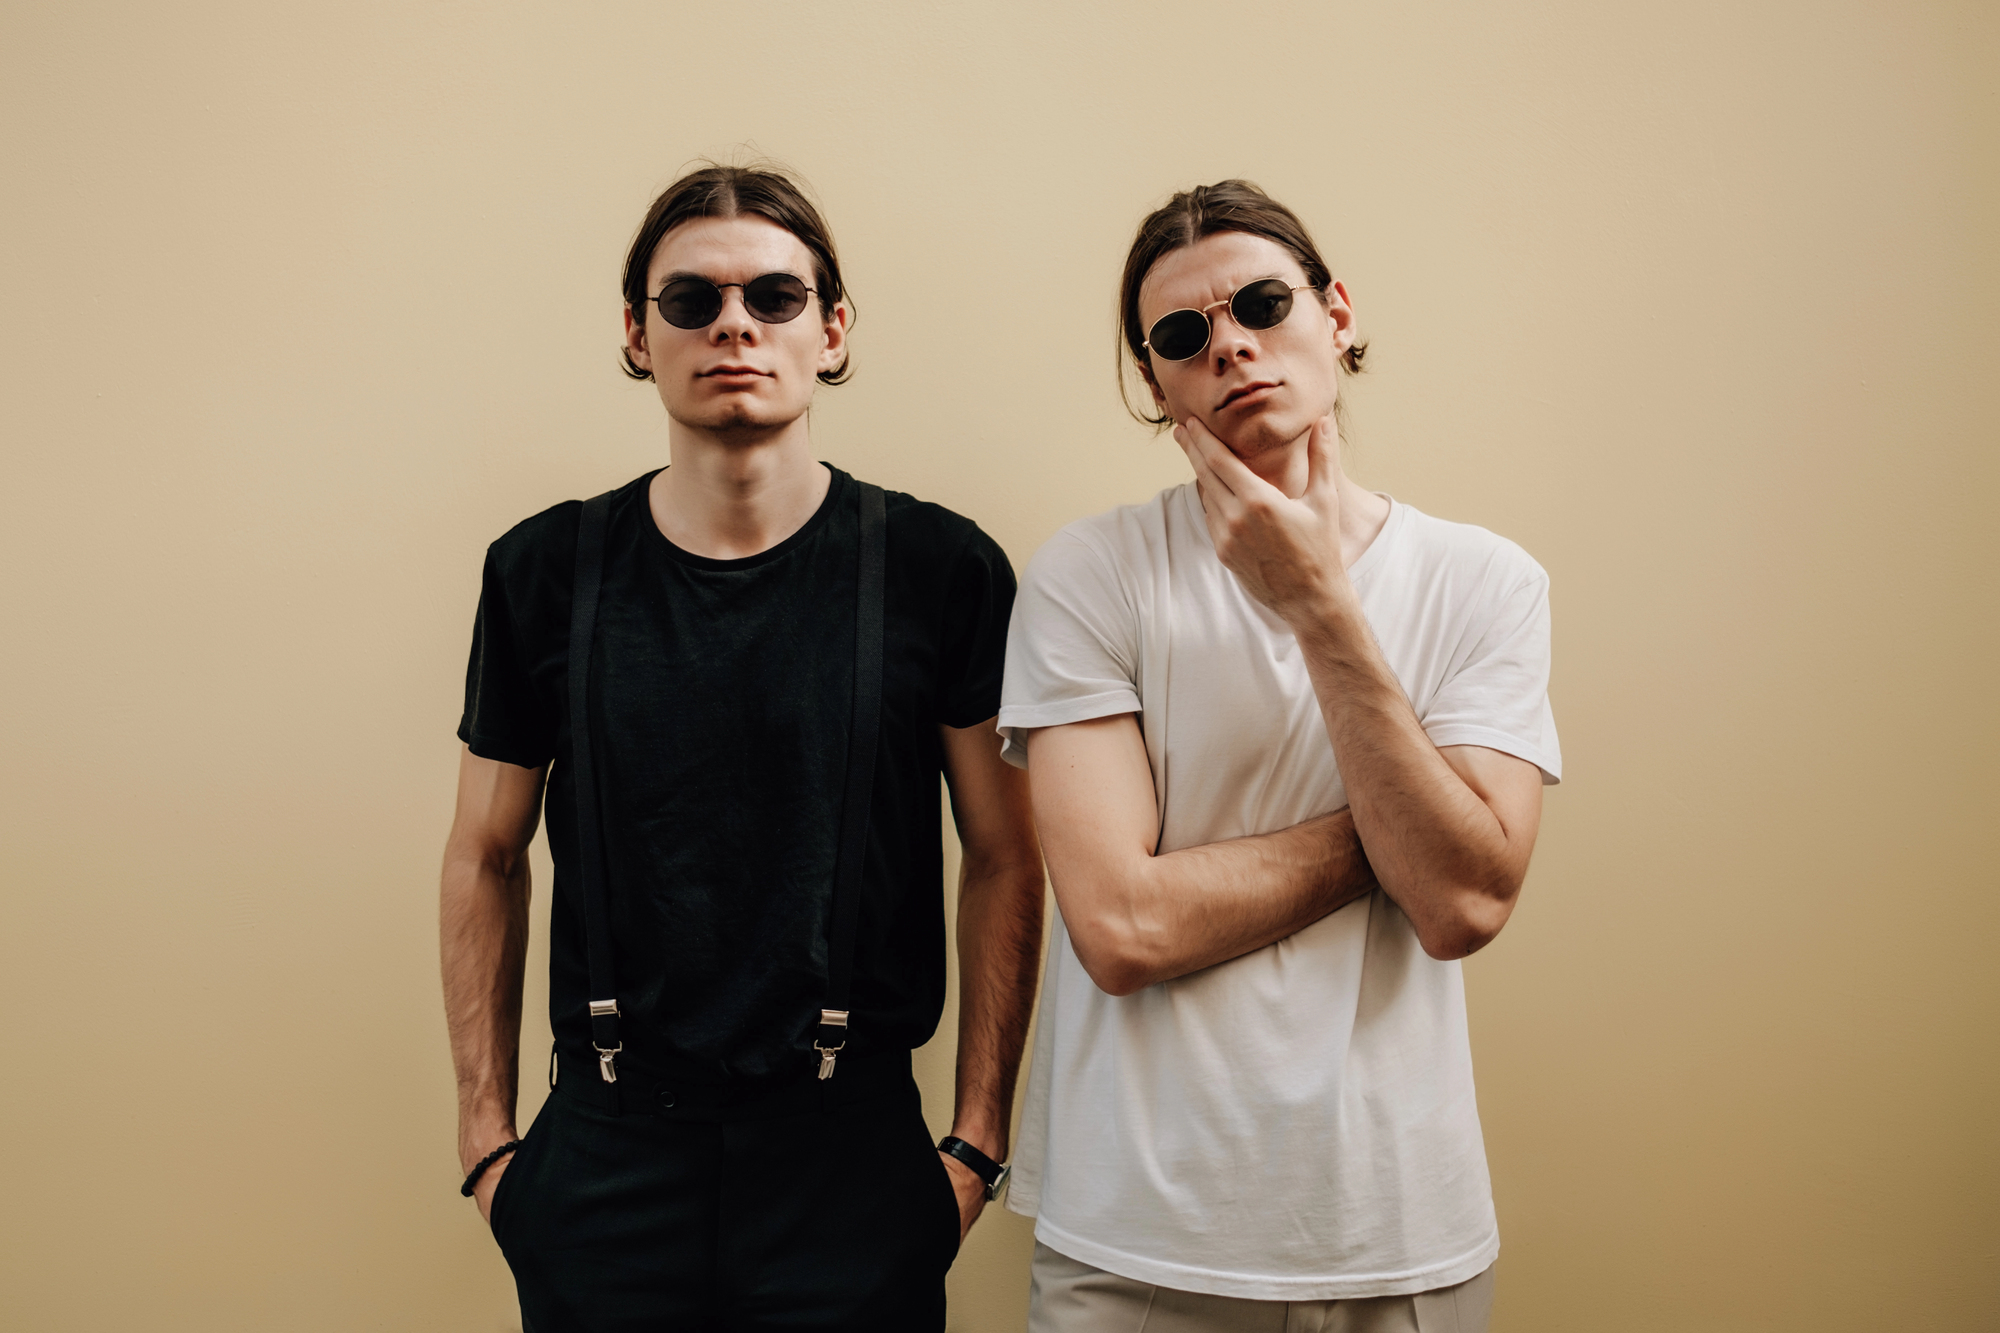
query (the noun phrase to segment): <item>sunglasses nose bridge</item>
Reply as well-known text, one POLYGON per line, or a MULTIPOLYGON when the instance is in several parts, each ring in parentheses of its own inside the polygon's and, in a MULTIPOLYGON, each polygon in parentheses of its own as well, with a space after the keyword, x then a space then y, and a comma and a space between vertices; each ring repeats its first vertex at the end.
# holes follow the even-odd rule
POLYGON ((1256 345, 1256 331, 1237 318, 1232 297, 1209 306, 1203 312, 1209 321, 1209 339, 1203 351, 1224 361, 1235 359, 1241 348, 1247 346, 1254 349, 1256 345))
POLYGON ((729 337, 732 333, 739 337, 745 334, 754 334, 759 324, 749 310, 745 296, 745 283, 716 284, 721 305, 714 320, 707 328, 711 336, 729 337))

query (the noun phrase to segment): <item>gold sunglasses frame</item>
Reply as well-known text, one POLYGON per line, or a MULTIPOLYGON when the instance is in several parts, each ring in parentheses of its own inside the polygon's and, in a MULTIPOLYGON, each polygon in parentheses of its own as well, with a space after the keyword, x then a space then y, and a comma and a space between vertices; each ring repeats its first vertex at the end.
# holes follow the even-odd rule
MULTIPOLYGON (((1142 350, 1167 362, 1177 364, 1199 357, 1213 339, 1214 323, 1208 312, 1220 306, 1229 310, 1231 320, 1249 332, 1262 331, 1243 324, 1233 311, 1233 301, 1244 291, 1265 282, 1282 282, 1282 278, 1270 277, 1253 280, 1238 287, 1229 296, 1200 308, 1183 307, 1166 312, 1148 326, 1147 337, 1141 344, 1142 350), (1175 358, 1167 357, 1152 347, 1151 334, 1165 320, 1184 312, 1194 313, 1202 317, 1209 330, 1201 345, 1185 357, 1175 358)), ((1288 287, 1288 296, 1300 290, 1319 290, 1310 284, 1288 287)), ((1284 321, 1280 320, 1265 328, 1273 328, 1284 321)), ((1287 310, 1285 318, 1291 313, 1287 310)))

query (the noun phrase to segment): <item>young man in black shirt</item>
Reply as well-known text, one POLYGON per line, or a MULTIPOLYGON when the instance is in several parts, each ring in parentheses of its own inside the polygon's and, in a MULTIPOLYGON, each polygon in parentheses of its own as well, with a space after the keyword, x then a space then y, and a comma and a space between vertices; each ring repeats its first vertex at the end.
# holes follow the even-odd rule
POLYGON ((511 1264, 533 1333, 574 1329, 943 1328, 943 1275, 1005 1160, 1011 1099, 1038 963, 1044 882, 1023 776, 1001 761, 994 725, 1014 579, 1004 553, 971 522, 942 508, 867 486, 812 459, 806 413, 817 385, 845 379, 849 317, 830 234, 793 183, 770 171, 706 167, 671 185, 641 225, 625 270, 628 371, 655 382, 668 414, 671 464, 587 504, 563 503, 520 524, 489 548, 468 676, 457 809, 442 876, 442 956, 468 1186, 511 1264), (530 844, 545 788, 556 875, 550 952, 557 1086, 523 1142, 513 1144, 530 844), (961 1000, 954 1136, 934 1147, 923 1122, 908 1055, 935 1030, 944 996, 938 773, 944 773, 964 853, 958 925, 961 1000))

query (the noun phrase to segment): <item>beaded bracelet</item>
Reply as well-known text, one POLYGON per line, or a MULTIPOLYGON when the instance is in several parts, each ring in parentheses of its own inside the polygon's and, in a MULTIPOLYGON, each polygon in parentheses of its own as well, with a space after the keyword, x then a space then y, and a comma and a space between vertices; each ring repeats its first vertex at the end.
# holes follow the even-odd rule
POLYGON ((488 1168, 503 1156, 515 1151, 522 1144, 522 1140, 516 1139, 504 1144, 489 1153, 475 1165, 467 1176, 461 1188, 461 1196, 471 1197, 478 1181, 488 1168))

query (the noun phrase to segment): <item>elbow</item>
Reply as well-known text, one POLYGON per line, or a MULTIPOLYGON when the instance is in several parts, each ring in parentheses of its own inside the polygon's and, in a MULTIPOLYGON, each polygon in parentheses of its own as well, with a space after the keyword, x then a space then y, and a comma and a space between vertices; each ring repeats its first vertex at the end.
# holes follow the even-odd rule
POLYGON ((1463 890, 1453 895, 1443 911, 1416 925, 1420 945, 1428 956, 1439 961, 1457 961, 1475 953, 1496 939, 1510 917, 1519 883, 1509 885, 1489 885, 1463 890))
POLYGON ((1456 961, 1467 957, 1481 949, 1497 936, 1497 930, 1488 931, 1464 927, 1438 927, 1419 933, 1420 944, 1427 956, 1439 961, 1456 961))
POLYGON ((1098 970, 1087 969, 1096 985, 1107 994, 1117 998, 1130 996, 1152 984, 1151 978, 1143 969, 1126 963, 1098 970))
POLYGON ((1109 922, 1102 920, 1072 924, 1069 931, 1072 946, 1087 975, 1097 987, 1113 997, 1129 996, 1158 980, 1148 959, 1144 957, 1130 933, 1109 922))

